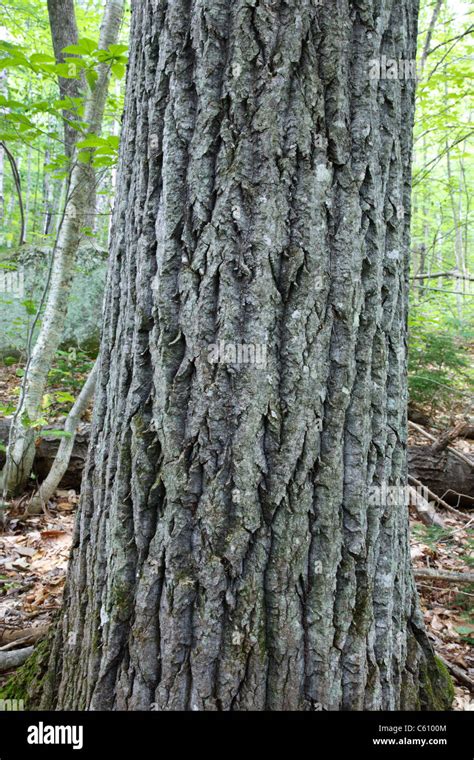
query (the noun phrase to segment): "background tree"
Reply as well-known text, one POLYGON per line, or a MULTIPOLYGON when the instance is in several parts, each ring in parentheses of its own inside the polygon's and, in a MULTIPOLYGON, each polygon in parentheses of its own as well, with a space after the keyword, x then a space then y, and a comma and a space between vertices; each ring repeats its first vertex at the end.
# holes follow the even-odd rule
POLYGON ((169 4, 145 0, 134 5, 122 146, 93 431, 61 622, 57 630, 41 704, 44 708, 161 709, 437 709, 451 702, 446 677, 435 659, 422 624, 410 565, 406 503, 387 495, 387 487, 404 486, 406 478, 406 353, 412 129, 415 83, 412 66, 416 54, 417 0, 387 0, 381 16, 379 2, 323 3, 301 0, 295 3, 213 2, 191 8, 184 0, 169 4), (372 74, 386 59, 396 62, 397 77, 372 74), (255 365, 235 358, 252 348, 267 359, 255 365))
POLYGON ((442 410, 451 416, 464 406, 468 414, 468 400, 473 395, 473 378, 470 351, 472 346, 474 317, 474 293, 472 285, 472 248, 473 208, 471 200, 473 176, 472 166, 473 102, 472 88, 467 85, 472 57, 472 32, 474 28, 474 12, 468 3, 437 0, 423 3, 420 18, 420 60, 415 129, 413 181, 412 264, 410 328, 410 398, 413 404, 430 409, 433 418, 442 410))
MULTIPOLYGON (((49 279, 49 287, 40 329, 27 363, 19 400, 11 428, 3 477, 3 488, 6 494, 23 489, 28 481, 34 459, 34 425, 41 412, 41 402, 54 355, 61 341, 74 269, 75 258, 86 227, 91 195, 90 185, 94 151, 98 144, 107 95, 111 66, 114 60, 108 61, 110 47, 117 43, 124 7, 123 0, 108 0, 105 8, 98 49, 105 57, 99 64, 97 72, 91 71, 90 91, 85 101, 84 118, 86 125, 84 139, 77 144, 81 150, 72 167, 63 215, 60 222, 54 247, 49 279)), ((73 76, 77 75, 78 61, 74 58, 71 63, 73 76)), ((81 46, 71 47, 66 52, 79 53, 81 46)), ((82 48, 90 49, 86 43, 82 48)))

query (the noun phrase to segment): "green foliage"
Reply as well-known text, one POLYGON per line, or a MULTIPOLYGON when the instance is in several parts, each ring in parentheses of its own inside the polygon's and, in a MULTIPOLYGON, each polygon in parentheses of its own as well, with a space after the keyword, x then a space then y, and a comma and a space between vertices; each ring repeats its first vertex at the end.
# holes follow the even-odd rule
MULTIPOLYGON (((472 233, 474 218, 474 207, 471 200, 474 171, 472 147, 472 116, 474 101, 471 80, 473 43, 468 31, 474 20, 473 8, 464 0, 445 0, 435 21, 424 68, 418 84, 415 130, 412 211, 412 275, 456 272, 460 276, 418 280, 412 280, 410 328, 410 398, 417 403, 443 406, 463 404, 472 393, 472 346, 474 318, 474 295, 471 280, 459 278, 470 273, 473 244, 472 233)), ((421 62, 436 3, 425 0, 421 6, 418 57, 421 62)))
POLYGON ((441 542, 444 543, 450 543, 452 540, 452 530, 448 528, 443 528, 439 526, 435 525, 426 526, 426 525, 415 524, 413 528, 413 532, 417 539, 417 540, 421 541, 433 550, 436 550, 436 545, 441 542))
MULTIPOLYGON (((71 166, 64 147, 64 119, 78 134, 78 142, 82 142, 76 159, 91 162, 100 169, 98 194, 101 198, 96 222, 90 225, 89 233, 97 236, 106 244, 112 195, 111 173, 118 157, 118 125, 123 106, 124 76, 127 62, 126 27, 123 32, 124 43, 112 45, 106 50, 98 50, 98 36, 104 4, 88 0, 79 0, 75 3, 79 32, 78 43, 64 48, 64 62, 57 63, 53 52, 46 3, 41 0, 23 1, 3 4, 3 37, 0 41, 0 141, 4 142, 14 157, 20 174, 24 207, 27 211, 25 236, 29 243, 44 242, 45 215, 49 206, 54 215, 48 233, 52 238, 61 212, 59 198, 62 183, 67 181, 71 166), (85 121, 85 98, 96 83, 100 65, 110 67, 111 79, 103 126, 103 134, 84 143, 89 126, 85 121), (60 97, 57 77, 79 81, 81 97, 60 97)), ((20 210, 12 174, 5 162, 4 173, 4 223, 0 227, 0 247, 10 249, 19 238, 20 224, 20 210)))
POLYGON ((438 405, 453 400, 458 402, 474 392, 472 364, 469 352, 471 344, 469 332, 452 325, 452 321, 443 316, 436 323, 432 315, 427 317, 421 310, 413 309, 410 320, 409 388, 411 400, 420 404, 433 404, 438 405))

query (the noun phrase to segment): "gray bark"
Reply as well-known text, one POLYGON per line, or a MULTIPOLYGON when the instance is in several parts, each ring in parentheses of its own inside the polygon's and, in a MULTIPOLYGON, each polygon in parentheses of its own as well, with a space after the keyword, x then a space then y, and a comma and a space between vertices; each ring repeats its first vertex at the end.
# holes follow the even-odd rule
POLYGON ((61 621, 57 629, 41 706, 70 709, 186 710, 439 709, 449 704, 446 679, 436 662, 423 625, 410 564, 406 504, 370 504, 369 488, 406 483, 406 343, 413 80, 369 80, 369 61, 382 56, 411 60, 415 55, 417 0, 298 1, 265 3, 245 0, 204 2, 143 0, 133 4, 130 61, 94 422, 61 621), (266 347, 267 366, 209 360, 209 346, 220 341, 266 347))
MULTIPOLYGON (((47 0, 48 13, 54 53, 58 63, 64 62, 63 49, 78 42, 78 32, 75 14, 74 0, 47 0)), ((64 114, 65 152, 68 157, 72 157, 78 133, 71 125, 70 121, 77 120, 77 113, 65 110, 64 114)), ((73 78, 59 77, 59 86, 61 99, 80 97, 82 93, 81 80, 73 78)), ((73 57, 69 53, 67 57, 73 57)))

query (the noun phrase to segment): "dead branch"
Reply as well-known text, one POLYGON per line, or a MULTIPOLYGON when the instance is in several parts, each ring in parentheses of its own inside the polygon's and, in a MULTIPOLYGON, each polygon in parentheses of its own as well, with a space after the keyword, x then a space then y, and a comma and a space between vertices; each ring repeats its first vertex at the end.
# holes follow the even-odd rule
POLYGON ((413 506, 417 514, 425 525, 435 525, 444 528, 445 526, 444 522, 440 516, 436 512, 434 506, 427 501, 415 488, 409 486, 410 505, 413 506))
POLYGON ((474 572, 454 572, 429 568, 414 568, 414 574, 416 579, 423 580, 431 579, 438 580, 442 580, 451 583, 474 583, 474 572))
POLYGON ((455 514, 459 517, 466 521, 469 521, 469 516, 460 511, 450 505, 446 502, 440 497, 435 494, 429 489, 420 481, 409 474, 408 479, 416 488, 422 489, 423 493, 436 502, 445 509, 455 514))
POLYGON ((43 625, 35 628, 12 629, 3 630, 0 634, 0 651, 7 651, 20 645, 30 645, 35 643, 46 635, 49 625, 43 625))

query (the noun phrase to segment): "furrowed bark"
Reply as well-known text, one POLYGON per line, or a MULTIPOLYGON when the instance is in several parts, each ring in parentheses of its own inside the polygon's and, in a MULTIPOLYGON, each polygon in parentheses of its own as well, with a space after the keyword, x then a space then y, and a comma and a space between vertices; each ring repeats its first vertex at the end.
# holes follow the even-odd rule
MULTIPOLYGON (((55 247, 49 292, 40 330, 26 369, 23 391, 16 414, 13 435, 8 447, 7 462, 3 475, 3 488, 9 494, 23 489, 29 477, 34 457, 34 431, 23 423, 24 415, 33 422, 38 416, 49 370, 55 353, 60 343, 67 309, 76 253, 86 226, 90 195, 90 164, 76 161, 73 168, 64 216, 55 247)), ((109 66, 102 63, 98 68, 98 78, 94 88, 87 100, 84 119, 88 125, 87 134, 99 134, 106 101, 109 77, 109 66)), ((123 13, 123 0, 108 0, 101 29, 99 48, 106 49, 117 40, 123 13)))
POLYGON ((144 0, 133 5, 131 51, 94 422, 61 621, 57 629, 41 703, 42 708, 156 710, 359 710, 440 709, 450 704, 449 678, 434 656, 423 625, 410 563, 407 506, 383 496, 376 504, 369 494, 406 483, 406 345, 411 157, 414 80, 370 79, 369 64, 381 57, 414 60, 418 3, 413 0, 313 2, 155 2, 144 0), (235 358, 242 347, 261 348, 259 363, 235 358), (215 358, 221 340, 231 349, 215 358))

